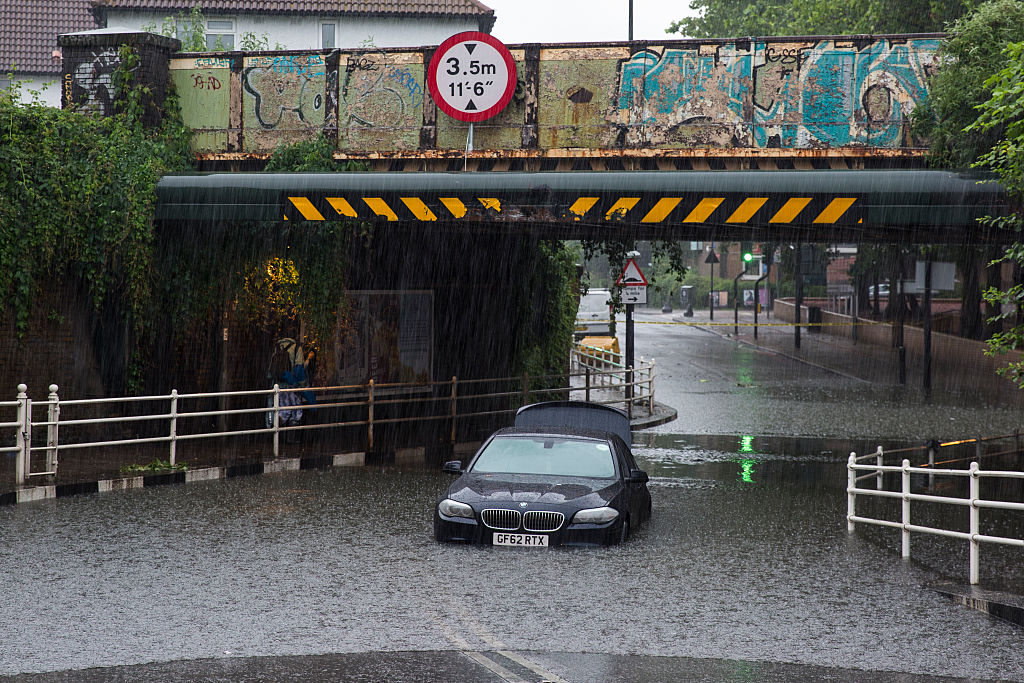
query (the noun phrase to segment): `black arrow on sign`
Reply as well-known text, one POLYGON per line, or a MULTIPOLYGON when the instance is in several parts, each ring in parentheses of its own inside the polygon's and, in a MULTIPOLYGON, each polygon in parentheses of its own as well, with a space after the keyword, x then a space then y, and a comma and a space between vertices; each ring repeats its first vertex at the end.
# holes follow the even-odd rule
POLYGON ((466 111, 475 110, 473 111, 477 110, 477 106, 475 104, 471 99, 465 107, 466 111))
POLYGON ((465 44, 467 52, 471 55, 477 45, 474 43, 467 43, 465 44))

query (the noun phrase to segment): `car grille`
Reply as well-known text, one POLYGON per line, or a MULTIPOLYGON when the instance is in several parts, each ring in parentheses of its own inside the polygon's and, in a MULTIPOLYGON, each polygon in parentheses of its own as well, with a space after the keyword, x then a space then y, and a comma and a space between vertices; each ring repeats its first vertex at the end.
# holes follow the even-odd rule
POLYGON ((516 510, 504 509, 484 509, 481 514, 482 520, 485 525, 490 528, 499 530, 514 531, 519 529, 521 518, 520 512, 516 510))
POLYGON ((564 515, 558 512, 542 511, 527 511, 524 516, 524 530, 534 532, 547 532, 554 531, 561 527, 564 520, 564 515))
POLYGON ((521 522, 525 530, 531 532, 550 532, 559 529, 564 521, 564 516, 561 512, 541 511, 528 511, 522 516, 518 510, 506 509, 484 509, 481 514, 484 524, 491 529, 506 531, 515 531, 519 529, 521 522))

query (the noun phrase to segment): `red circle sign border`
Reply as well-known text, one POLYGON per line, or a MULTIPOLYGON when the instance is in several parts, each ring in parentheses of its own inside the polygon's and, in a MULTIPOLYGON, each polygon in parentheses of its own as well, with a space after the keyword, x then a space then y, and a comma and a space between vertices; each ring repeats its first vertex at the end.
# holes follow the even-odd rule
POLYGON ((508 105, 515 91, 517 80, 517 71, 515 63, 509 50, 500 40, 486 33, 470 31, 453 35, 440 44, 435 51, 428 68, 428 89, 437 107, 446 114, 457 120, 465 122, 475 122, 488 119, 498 114, 508 105), (442 57, 452 46, 467 41, 485 42, 495 49, 505 61, 509 76, 504 93, 495 105, 483 111, 472 113, 467 113, 451 107, 440 94, 437 87, 437 70, 440 66, 442 57))

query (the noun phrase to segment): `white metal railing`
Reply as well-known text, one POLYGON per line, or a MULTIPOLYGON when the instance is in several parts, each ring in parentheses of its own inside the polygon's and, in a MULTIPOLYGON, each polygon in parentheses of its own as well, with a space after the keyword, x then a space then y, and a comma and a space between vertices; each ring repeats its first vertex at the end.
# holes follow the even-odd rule
POLYGON ((979 582, 980 544, 985 543, 1024 547, 1024 539, 981 534, 981 509, 1024 512, 1024 502, 982 499, 981 482, 985 479, 1024 479, 1024 471, 981 470, 978 460, 982 457, 993 457, 1019 452, 1019 434, 983 438, 941 443, 934 442, 924 447, 885 452, 880 445, 876 452, 860 456, 851 452, 848 461, 847 503, 848 531, 852 533, 857 523, 893 528, 901 531, 902 558, 911 558, 911 533, 920 533, 966 540, 969 545, 969 581, 973 586, 979 582), (910 510, 912 502, 917 502, 964 507, 968 509, 967 531, 913 524, 910 510), (857 514, 857 496, 894 499, 901 501, 900 520, 871 517, 857 514), (973 445, 976 451, 967 469, 941 468, 935 466, 963 462, 962 458, 936 463, 935 459, 941 447, 973 445), (968 480, 966 496, 934 494, 936 477, 949 477, 968 480), (927 449, 929 464, 913 467, 908 459, 904 457, 899 465, 885 465, 885 456, 927 449), (1011 438, 1015 441, 1015 449, 982 454, 982 444, 1011 438), (911 487, 911 475, 927 475, 926 493, 914 492, 911 487), (899 490, 886 489, 886 474, 900 474, 899 490), (873 481, 874 486, 870 488, 859 486, 863 482, 873 481))
POLYGON ((254 435, 270 435, 273 457, 280 456, 281 435, 296 431, 348 428, 363 430, 367 450, 374 450, 374 427, 387 424, 449 420, 446 437, 455 444, 457 425, 465 419, 511 413, 533 400, 582 397, 589 401, 622 406, 632 419, 635 405, 645 405, 649 414, 653 411, 654 363, 642 363, 632 371, 610 361, 607 367, 591 367, 599 359, 573 350, 572 367, 578 370, 564 375, 528 376, 512 378, 459 379, 437 382, 381 384, 288 388, 277 385, 270 389, 186 394, 173 390, 167 395, 81 399, 61 399, 57 385, 50 385, 47 400, 31 400, 26 384, 18 385, 17 400, 0 402, 0 420, 15 412, 15 421, 0 421, 0 443, 0 453, 15 453, 15 484, 25 486, 31 478, 56 474, 61 454, 81 449, 165 444, 169 466, 176 467, 180 442, 254 435), (323 418, 315 421, 296 419, 297 413, 309 411, 323 418), (33 432, 41 438, 45 429, 45 446, 33 443, 33 432), (315 402, 302 402, 300 398, 312 391, 315 402), (221 423, 227 418, 233 416, 236 429, 221 423), (632 400, 621 395, 627 387, 633 390, 632 400))

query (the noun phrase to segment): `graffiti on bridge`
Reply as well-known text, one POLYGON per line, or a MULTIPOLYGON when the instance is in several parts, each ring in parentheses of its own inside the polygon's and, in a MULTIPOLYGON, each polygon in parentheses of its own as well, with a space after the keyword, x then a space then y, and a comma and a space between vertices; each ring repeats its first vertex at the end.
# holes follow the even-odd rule
POLYGON ((242 86, 253 115, 261 128, 265 130, 284 129, 320 129, 324 122, 324 88, 326 72, 324 58, 317 54, 246 57, 242 75, 242 86))
POLYGON ((756 43, 751 47, 736 43, 688 48, 666 48, 660 53, 653 50, 640 51, 622 63, 616 105, 608 115, 609 123, 625 124, 627 146, 679 144, 710 146, 803 147, 869 146, 894 147, 909 144, 909 116, 917 104, 927 98, 927 78, 933 67, 938 39, 912 39, 902 42, 877 39, 860 41, 821 40, 816 42, 777 44, 756 43))

